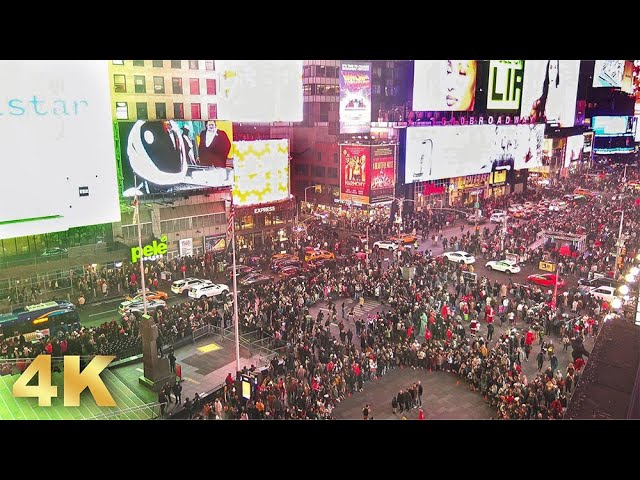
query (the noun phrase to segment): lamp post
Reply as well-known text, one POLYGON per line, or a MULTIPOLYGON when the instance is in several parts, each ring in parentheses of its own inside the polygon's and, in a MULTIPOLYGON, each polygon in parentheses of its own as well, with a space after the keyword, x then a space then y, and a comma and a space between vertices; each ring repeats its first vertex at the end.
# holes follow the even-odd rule
POLYGON ((621 210, 621 218, 619 228, 617 244, 617 249, 616 258, 614 264, 614 279, 617 279, 618 275, 618 262, 620 257, 621 251, 623 244, 622 234, 624 219, 624 210, 621 210))
POLYGON ((123 192, 123 196, 128 197, 133 197, 134 215, 134 220, 137 227, 138 246, 140 254, 139 255, 139 265, 141 281, 141 286, 143 298, 143 308, 144 316, 147 316, 147 307, 146 286, 143 262, 144 255, 142 255, 142 243, 141 228, 139 212, 139 204, 138 197, 144 195, 138 188, 134 187, 123 192))

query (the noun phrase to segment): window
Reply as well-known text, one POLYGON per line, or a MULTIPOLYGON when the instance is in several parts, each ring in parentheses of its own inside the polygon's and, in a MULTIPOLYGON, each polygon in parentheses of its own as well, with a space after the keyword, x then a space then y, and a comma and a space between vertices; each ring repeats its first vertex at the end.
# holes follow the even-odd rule
POLYGON ((128 119, 128 106, 126 102, 116 102, 116 117, 117 119, 126 120, 128 119))
POLYGON ((145 102, 137 102, 136 105, 136 113, 137 119, 142 119, 144 120, 148 119, 148 112, 147 103, 145 102))
POLYGON ((112 60, 112 63, 115 65, 124 65, 124 61, 122 60, 112 60))
POLYGON ((136 76, 138 75, 134 76, 134 83, 135 93, 146 93, 146 84, 145 76, 136 76))
POLYGON ((206 79, 206 89, 207 95, 216 95, 216 80, 214 79, 206 79))
POLYGON ((311 77, 312 75, 311 65, 307 65, 303 66, 303 77, 311 77))
POLYGON ((113 79, 114 77, 114 91, 117 93, 126 93, 126 80, 125 75, 118 74, 114 74, 113 79))
POLYGON ((181 94, 183 93, 182 82, 182 78, 177 77, 173 77, 172 80, 172 84, 173 94, 181 94))
POLYGON ((308 84, 304 84, 306 85, 303 85, 303 95, 306 96, 310 96, 311 94, 311 89, 312 85, 308 84))
POLYGON ((215 69, 215 61, 213 60, 205 60, 205 70, 210 71, 214 71, 215 69))
POLYGON ((317 85, 316 88, 317 95, 339 95, 339 86, 335 85, 317 85))
POLYGON ((182 61, 180 60, 171 60, 171 68, 175 69, 179 69, 182 68, 182 61))
POLYGON ((133 66, 145 67, 144 66, 144 60, 133 60, 133 66))
POLYGON ((329 114, 330 104, 327 102, 323 102, 325 103, 320 103, 320 113, 318 121, 321 122, 328 122, 329 120, 329 114))
POLYGON ((334 164, 338 164, 339 162, 339 155, 338 153, 334 153, 333 156, 333 162, 334 164))
POLYGON ((184 119, 184 104, 182 103, 174 103, 174 118, 177 119, 184 119))
POLYGON ((308 165, 306 164, 297 164, 295 165, 294 166, 294 173, 297 175, 304 175, 304 176, 308 175, 308 165))
POLYGON ((217 119, 217 104, 208 104, 208 109, 209 119, 217 119))
POLYGON ((325 167, 323 166, 313 166, 312 169, 312 175, 316 177, 325 177, 325 167))
POLYGON ((338 176, 338 168, 328 167, 328 177, 331 178, 337 178, 338 176))
POLYGON ((164 77, 153 76, 155 77, 153 78, 154 84, 154 93, 159 94, 164 94, 165 92, 164 77))
POLYGON ((193 95, 198 95, 200 94, 200 90, 199 79, 195 78, 191 78, 189 81, 190 87, 190 94, 193 95))
POLYGON ((199 68, 199 61, 197 60, 189 60, 189 69, 194 70, 198 70, 199 68))
POLYGON ((163 68, 164 61, 162 60, 152 60, 152 66, 156 68, 163 68))
POLYGON ((201 119, 201 107, 199 103, 192 103, 191 106, 191 118, 195 120, 196 119, 201 119))
POLYGON ((322 65, 318 66, 316 66, 316 76, 319 77, 326 77, 326 67, 322 65))
POLYGON ((317 152, 317 161, 320 162, 322 161, 322 154, 321 152, 317 152))
POLYGON ((167 118, 166 111, 166 103, 156 103, 155 105, 156 115, 156 119, 165 119, 167 118))
POLYGON ((332 67, 328 66, 327 68, 326 66, 326 76, 329 78, 338 78, 338 67, 332 67))

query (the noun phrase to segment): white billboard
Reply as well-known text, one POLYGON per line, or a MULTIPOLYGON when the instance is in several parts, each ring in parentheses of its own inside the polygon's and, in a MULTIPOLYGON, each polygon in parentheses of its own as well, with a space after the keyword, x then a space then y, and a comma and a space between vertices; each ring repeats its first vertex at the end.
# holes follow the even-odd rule
POLYGON ((546 118, 546 123, 555 123, 562 127, 571 127, 575 124, 576 101, 580 60, 525 60, 524 83, 522 97, 521 116, 532 117, 536 120, 546 118))
POLYGON ((234 142, 235 176, 235 181, 232 192, 233 196, 233 201, 236 206, 241 206, 259 204, 289 199, 289 147, 287 139, 274 140, 240 141, 234 142))
POLYGON ((568 137, 566 144, 565 156, 564 167, 569 167, 570 163, 573 161, 579 160, 581 156, 584 143, 584 135, 580 134, 582 135, 577 135, 568 137))
POLYGON ((596 60, 595 62, 593 78, 593 87, 622 87, 624 76, 625 64, 625 60, 596 60))
POLYGON ((218 118, 238 122, 298 122, 303 120, 302 65, 302 60, 216 60, 216 69, 219 73, 218 112, 218 118))
POLYGON ((0 65, 0 116, 2 123, 0 137, 3 147, 3 154, 0 160, 3 181, 0 192, 0 239, 65 230, 74 227, 120 221, 120 216, 113 131, 111 116, 108 62, 103 60, 28 60, 1 60, 0 65))
POLYGON ((490 172, 500 170, 516 170, 542 166, 542 154, 544 138, 544 124, 536 125, 475 125, 435 127, 407 127, 405 169, 405 183, 442 179, 490 172))
POLYGON ((414 65, 414 78, 412 107, 414 111, 470 111, 474 109, 476 88, 477 60, 415 60, 414 65))

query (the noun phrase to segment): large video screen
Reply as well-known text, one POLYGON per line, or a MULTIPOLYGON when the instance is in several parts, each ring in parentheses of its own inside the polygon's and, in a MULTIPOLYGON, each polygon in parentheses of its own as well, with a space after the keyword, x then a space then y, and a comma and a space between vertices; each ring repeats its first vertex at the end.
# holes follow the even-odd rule
POLYGON ((412 105, 413 111, 470 111, 474 110, 476 92, 477 60, 415 60, 414 65, 413 101, 412 105))
POLYGON ((234 204, 238 206, 244 206, 289 199, 289 147, 287 139, 272 140, 240 141, 234 142, 235 182, 232 192, 234 204))
POLYGON ((516 170, 541 166, 544 136, 544 125, 485 125, 438 127, 407 127, 405 170, 405 183, 433 180, 485 173, 501 170, 516 170))
POLYGON ((520 107, 523 86, 524 64, 524 60, 490 60, 489 69, 489 77, 487 95, 487 110, 519 111, 520 107))
POLYGON ((371 171, 370 176, 371 180, 370 189, 370 203, 373 204, 379 202, 387 201, 394 196, 395 174, 395 159, 397 150, 396 145, 377 145, 371 147, 371 171))
POLYGON ((130 196, 133 187, 138 188, 145 194, 172 193, 204 188, 232 186, 234 178, 232 122, 219 120, 195 121, 172 120, 158 121, 139 120, 135 122, 118 122, 123 180, 123 195, 130 196))
POLYGON ((340 104, 339 108, 340 120, 340 129, 341 133, 360 133, 369 132, 371 121, 371 64, 366 62, 360 62, 344 61, 340 63, 340 104))
POLYGON ((303 120, 302 65, 302 60, 216 60, 216 69, 219 74, 218 117, 235 122, 298 122, 303 120))
POLYGON ((555 123, 562 127, 571 127, 575 124, 576 102, 580 60, 525 60, 525 67, 524 86, 522 96, 521 117, 533 117, 535 121, 546 117, 546 123, 555 123))
POLYGON ((596 135, 614 135, 627 133, 631 132, 633 124, 629 119, 633 120, 633 117, 623 116, 593 116, 591 122, 591 127, 596 135))
POLYGON ((369 204, 370 198, 370 159, 371 153, 369 145, 340 145, 341 177, 341 200, 355 202, 363 204, 369 204))
POLYGON ((623 134, 625 135, 605 136, 595 136, 593 146, 593 152, 597 154, 626 153, 632 153, 635 151, 634 136, 631 134, 623 134))
POLYGON ((581 133, 580 135, 571 136, 567 138, 565 153, 565 159, 564 164, 565 168, 569 166, 570 162, 575 161, 580 159, 584 143, 584 137, 581 133))
POLYGON ((3 151, 0 161, 1 168, 0 209, 0 239, 10 238, 65 230, 74 227, 120 221, 120 215, 113 132, 111 117, 108 64, 103 60, 0 60, 0 118, 2 129, 0 135, 3 151))
POLYGON ((593 78, 593 87, 621 87, 623 82, 625 65, 625 60, 596 60, 595 63, 593 78))
POLYGON ((583 152, 588 153, 592 151, 593 140, 594 138, 594 133, 592 132, 585 132, 583 135, 584 140, 583 147, 583 152))

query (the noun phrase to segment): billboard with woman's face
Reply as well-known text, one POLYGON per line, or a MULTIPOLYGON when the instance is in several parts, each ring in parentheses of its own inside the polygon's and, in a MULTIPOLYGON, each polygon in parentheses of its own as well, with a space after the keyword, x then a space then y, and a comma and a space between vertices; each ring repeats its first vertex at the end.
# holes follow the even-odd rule
POLYGON ((546 123, 552 123, 557 124, 561 127, 572 127, 575 122, 577 90, 580 60, 526 60, 524 68, 524 83, 521 108, 521 116, 530 117, 536 121, 546 118, 546 123))
POLYGON ((412 107, 414 111, 473 111, 475 103, 477 64, 477 60, 415 60, 414 70, 413 102, 412 107))

